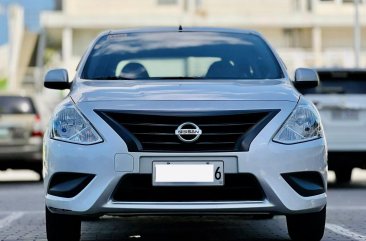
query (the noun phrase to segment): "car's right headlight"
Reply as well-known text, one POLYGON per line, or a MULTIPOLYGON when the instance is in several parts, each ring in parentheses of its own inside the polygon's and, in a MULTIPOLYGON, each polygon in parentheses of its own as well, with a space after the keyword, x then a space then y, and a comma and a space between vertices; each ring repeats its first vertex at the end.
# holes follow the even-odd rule
POLYGON ((52 122, 51 133, 51 138, 54 139, 67 142, 87 145, 94 144, 104 141, 97 132, 83 115, 72 105, 66 105, 57 113, 55 115, 52 122))
POLYGON ((319 114, 313 105, 308 103, 303 102, 299 103, 290 116, 285 122, 277 133, 273 139, 273 141, 284 144, 294 144, 317 139, 323 137, 323 131, 321 123, 319 114))

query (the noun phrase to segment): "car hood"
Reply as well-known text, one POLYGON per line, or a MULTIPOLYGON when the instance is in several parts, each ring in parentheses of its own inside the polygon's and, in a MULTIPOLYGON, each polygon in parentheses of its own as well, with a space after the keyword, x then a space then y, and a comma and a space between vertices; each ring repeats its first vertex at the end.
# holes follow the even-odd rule
POLYGON ((100 80, 96 81, 78 80, 73 85, 70 95, 76 103, 80 102, 103 101, 123 101, 127 100, 131 101, 150 100, 170 100, 174 101, 193 100, 226 100, 269 101, 289 101, 294 102, 298 101, 299 94, 288 81, 282 80, 241 80, 235 81, 231 80, 206 82, 208 81, 174 81, 164 80, 158 81, 152 80, 142 81, 144 80, 133 81, 129 80, 117 81, 110 80, 104 81, 100 80))

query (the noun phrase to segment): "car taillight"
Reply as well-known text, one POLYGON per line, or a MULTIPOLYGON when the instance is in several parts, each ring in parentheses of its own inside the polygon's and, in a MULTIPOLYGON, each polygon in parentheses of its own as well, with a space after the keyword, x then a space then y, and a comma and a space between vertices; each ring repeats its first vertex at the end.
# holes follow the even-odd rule
POLYGON ((43 137, 43 132, 41 131, 32 131, 32 132, 31 136, 34 137, 43 137))
POLYGON ((35 118, 33 128, 31 135, 33 137, 43 137, 43 132, 41 126, 41 119, 39 115, 36 115, 35 118))

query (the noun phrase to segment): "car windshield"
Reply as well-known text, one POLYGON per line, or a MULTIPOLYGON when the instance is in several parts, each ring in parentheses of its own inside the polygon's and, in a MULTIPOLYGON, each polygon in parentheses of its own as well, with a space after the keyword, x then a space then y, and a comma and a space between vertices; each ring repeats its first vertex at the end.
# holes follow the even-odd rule
POLYGON ((366 72, 362 71, 318 71, 320 82, 320 84, 317 88, 307 89, 300 91, 304 94, 366 94, 366 72))
POLYGON ((83 79, 100 80, 141 79, 263 79, 276 79, 283 78, 283 73, 277 60, 271 50, 262 38, 254 34, 244 33, 200 32, 152 32, 150 33, 125 33, 103 36, 94 46, 87 60, 81 75, 83 79))
POLYGON ((32 101, 29 97, 8 96, 0 96, 0 115, 3 114, 35 114, 36 112, 35 108, 32 101))

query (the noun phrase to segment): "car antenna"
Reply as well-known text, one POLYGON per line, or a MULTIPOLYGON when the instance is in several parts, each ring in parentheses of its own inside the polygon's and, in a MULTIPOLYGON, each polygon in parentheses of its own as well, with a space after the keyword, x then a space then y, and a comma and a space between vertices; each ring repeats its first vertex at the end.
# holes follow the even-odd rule
POLYGON ((178 31, 181 32, 183 31, 182 25, 179 25, 178 31))

